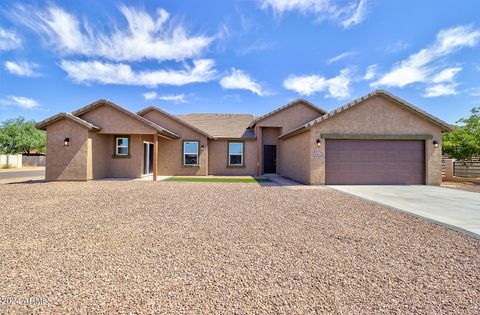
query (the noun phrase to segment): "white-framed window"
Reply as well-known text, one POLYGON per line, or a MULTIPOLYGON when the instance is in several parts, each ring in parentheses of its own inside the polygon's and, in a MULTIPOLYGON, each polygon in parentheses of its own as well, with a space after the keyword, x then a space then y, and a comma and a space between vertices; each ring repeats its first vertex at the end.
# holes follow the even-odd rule
POLYGON ((229 142, 228 145, 228 165, 231 166, 243 166, 244 164, 244 143, 242 142, 229 142))
POLYGON ((115 155, 120 156, 128 156, 129 154, 129 137, 116 137, 115 140, 115 155))
POLYGON ((195 166, 199 165, 199 142, 197 141, 184 141, 183 144, 183 165, 188 166, 195 166))

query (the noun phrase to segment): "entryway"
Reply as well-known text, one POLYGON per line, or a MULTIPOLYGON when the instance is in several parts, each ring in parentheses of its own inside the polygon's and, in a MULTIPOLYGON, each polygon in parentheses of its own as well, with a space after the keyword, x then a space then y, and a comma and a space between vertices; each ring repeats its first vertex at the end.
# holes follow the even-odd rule
POLYGON ((272 173, 276 173, 276 145, 264 145, 263 148, 263 172, 267 174, 272 173))
POLYGON ((154 145, 153 143, 144 141, 143 144, 143 159, 144 163, 143 172, 144 175, 149 175, 153 173, 153 167, 154 149, 154 145))

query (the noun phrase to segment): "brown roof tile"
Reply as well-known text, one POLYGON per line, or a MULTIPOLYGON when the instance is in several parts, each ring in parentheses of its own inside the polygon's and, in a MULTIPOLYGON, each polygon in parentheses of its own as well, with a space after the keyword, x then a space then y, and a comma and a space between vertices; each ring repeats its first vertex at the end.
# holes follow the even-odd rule
POLYGON ((216 139, 255 139, 255 134, 253 130, 249 128, 250 123, 254 120, 254 116, 250 114, 187 114, 183 115, 176 115, 174 116, 197 128, 211 135, 216 139))

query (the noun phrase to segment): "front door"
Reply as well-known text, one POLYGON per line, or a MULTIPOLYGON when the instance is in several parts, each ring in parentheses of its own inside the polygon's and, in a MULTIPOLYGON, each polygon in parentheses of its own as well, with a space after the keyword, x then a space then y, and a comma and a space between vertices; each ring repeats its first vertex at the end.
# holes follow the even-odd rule
POLYGON ((276 145, 264 145, 263 149, 263 153, 264 173, 276 173, 276 145))
POLYGON ((151 174, 153 173, 153 166, 154 150, 153 143, 148 142, 144 142, 143 144, 144 150, 144 157, 143 159, 144 163, 143 172, 144 175, 151 174))

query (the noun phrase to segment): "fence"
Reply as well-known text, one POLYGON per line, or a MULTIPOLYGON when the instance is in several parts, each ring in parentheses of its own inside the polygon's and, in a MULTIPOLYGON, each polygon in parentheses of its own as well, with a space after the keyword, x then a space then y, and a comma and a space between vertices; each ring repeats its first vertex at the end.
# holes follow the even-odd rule
POLYGON ((466 162, 457 161, 453 163, 454 169, 454 176, 463 177, 480 177, 480 162, 474 162, 470 164, 469 162, 465 163, 466 162))
POLYGON ((0 167, 19 168, 23 167, 22 166, 22 155, 20 154, 16 155, 0 155, 0 167))
POLYGON ((46 164, 46 156, 37 155, 35 156, 23 156, 22 159, 23 166, 45 166, 46 164))

